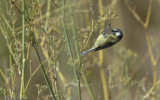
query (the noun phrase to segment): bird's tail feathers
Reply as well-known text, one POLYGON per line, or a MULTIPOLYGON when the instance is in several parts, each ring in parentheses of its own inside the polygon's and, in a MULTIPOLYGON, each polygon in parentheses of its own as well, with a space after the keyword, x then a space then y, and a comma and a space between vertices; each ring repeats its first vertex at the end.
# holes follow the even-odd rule
POLYGON ((90 49, 85 51, 80 54, 82 55, 86 54, 94 50, 93 48, 90 49))

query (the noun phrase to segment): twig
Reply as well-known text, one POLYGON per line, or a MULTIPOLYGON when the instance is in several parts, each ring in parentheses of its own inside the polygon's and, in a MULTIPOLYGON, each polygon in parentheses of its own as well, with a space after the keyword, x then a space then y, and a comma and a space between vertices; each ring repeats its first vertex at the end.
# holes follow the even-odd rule
MULTIPOLYGON (((123 0, 125 4, 129 9, 129 10, 133 15, 140 24, 141 22, 141 24, 144 28, 145 32, 145 36, 147 43, 148 48, 151 62, 152 63, 153 71, 153 88, 154 86, 153 90, 156 95, 156 90, 157 76, 156 66, 157 62, 154 57, 152 49, 151 42, 149 37, 148 28, 149 23, 151 14, 152 4, 153 0, 150 0, 149 4, 146 18, 145 22, 143 22, 141 18, 139 16, 133 8, 132 10, 132 7, 125 1, 127 0, 123 0)), ((155 100, 156 96, 155 94, 153 97, 153 100, 155 100)))

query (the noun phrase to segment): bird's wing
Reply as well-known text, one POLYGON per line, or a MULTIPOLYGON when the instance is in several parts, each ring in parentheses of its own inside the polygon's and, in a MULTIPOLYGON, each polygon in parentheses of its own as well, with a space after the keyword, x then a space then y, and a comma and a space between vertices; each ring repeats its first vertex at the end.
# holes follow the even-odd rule
POLYGON ((117 37, 115 35, 111 34, 112 35, 109 35, 105 38, 101 38, 98 42, 97 40, 94 46, 95 46, 95 51, 97 51, 111 46, 118 42, 117 37))
POLYGON ((96 40, 96 42, 95 42, 93 47, 91 48, 96 48, 100 46, 102 41, 104 40, 104 35, 101 34, 101 36, 100 34, 96 40))
POLYGON ((96 41, 93 47, 95 48, 100 47, 102 47, 110 43, 111 41, 113 43, 117 41, 117 37, 115 35, 111 34, 109 35, 105 35, 107 36, 101 35, 99 36, 96 41))

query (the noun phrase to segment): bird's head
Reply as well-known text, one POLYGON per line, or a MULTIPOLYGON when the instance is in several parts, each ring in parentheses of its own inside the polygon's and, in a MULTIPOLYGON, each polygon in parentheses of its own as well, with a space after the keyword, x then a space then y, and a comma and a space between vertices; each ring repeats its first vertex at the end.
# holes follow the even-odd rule
POLYGON ((123 38, 123 34, 121 30, 119 29, 115 29, 111 30, 116 37, 120 40, 123 38))

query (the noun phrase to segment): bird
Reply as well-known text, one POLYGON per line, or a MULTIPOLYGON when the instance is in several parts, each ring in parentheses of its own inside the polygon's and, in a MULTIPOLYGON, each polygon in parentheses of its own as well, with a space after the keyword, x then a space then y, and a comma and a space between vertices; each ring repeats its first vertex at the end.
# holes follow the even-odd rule
POLYGON ((81 53, 81 56, 88 53, 92 51, 96 51, 101 50, 105 48, 111 47, 112 46, 118 42, 123 38, 123 34, 121 30, 119 29, 113 29, 112 28, 111 33, 108 33, 106 32, 110 30, 110 26, 109 26, 102 32, 103 33, 99 35, 94 44, 90 49, 85 51, 81 53))

